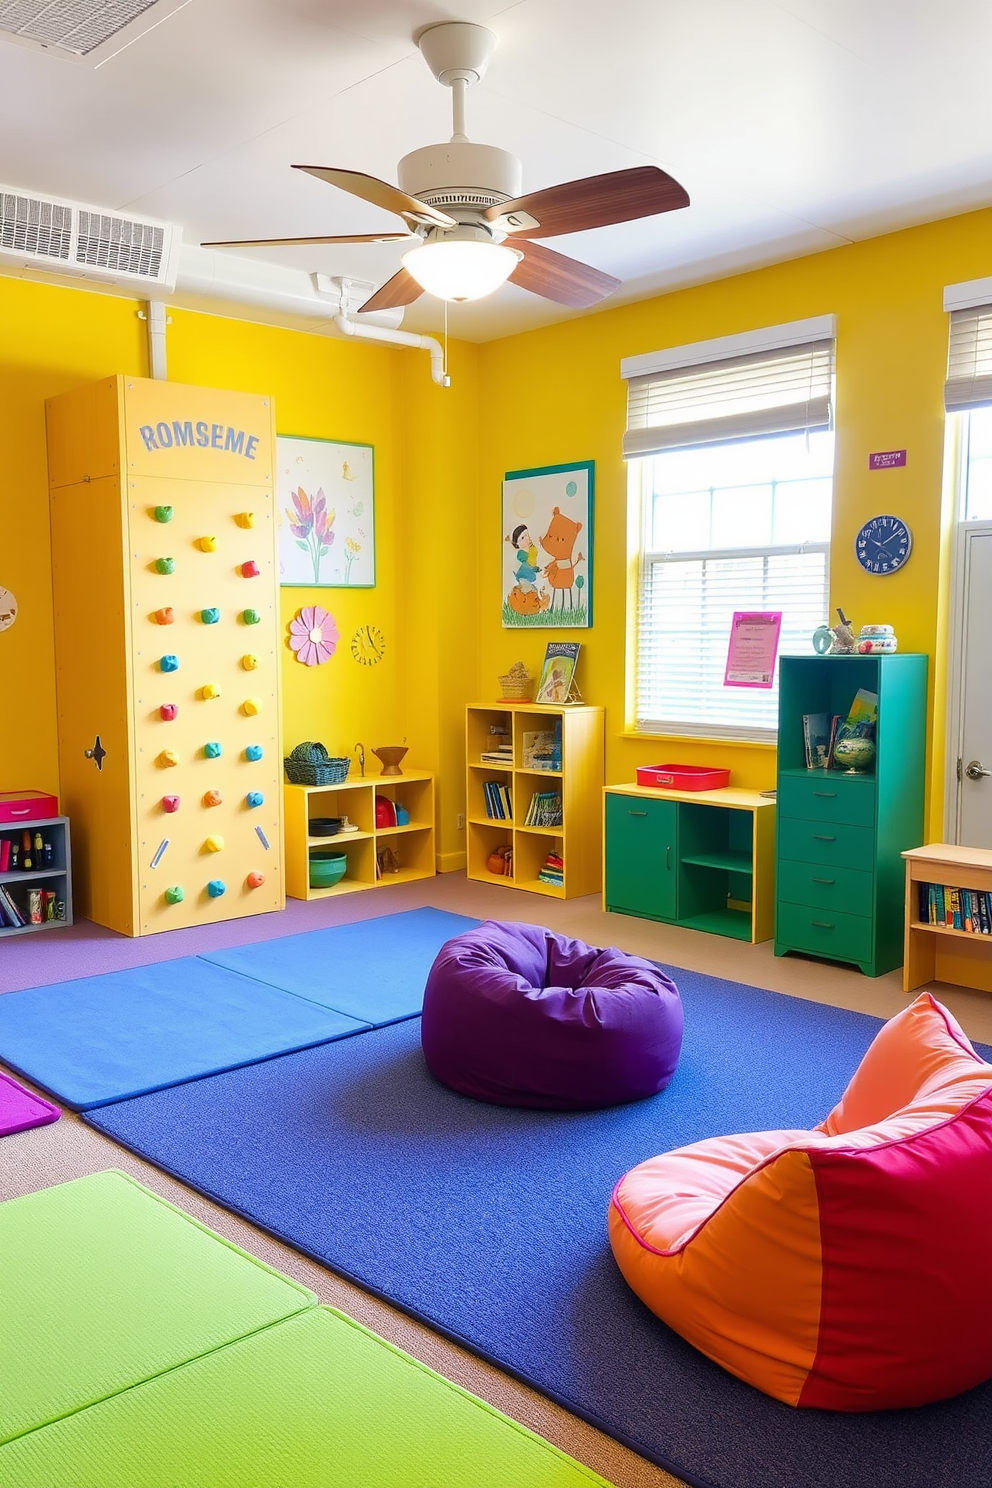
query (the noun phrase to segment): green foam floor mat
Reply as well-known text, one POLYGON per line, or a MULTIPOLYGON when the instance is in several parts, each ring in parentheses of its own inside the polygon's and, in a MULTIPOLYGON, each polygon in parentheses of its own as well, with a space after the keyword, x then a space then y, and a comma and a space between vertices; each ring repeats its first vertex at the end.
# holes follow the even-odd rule
POLYGON ((0 1203, 0 1442, 5 1442, 315 1305, 314 1294, 230 1244, 121 1172, 106 1171, 0 1203))
POLYGON ((0 1484, 5 1488, 281 1488, 583 1488, 609 1488, 598 1475, 337 1312, 317 1307, 1 1447, 0 1484))

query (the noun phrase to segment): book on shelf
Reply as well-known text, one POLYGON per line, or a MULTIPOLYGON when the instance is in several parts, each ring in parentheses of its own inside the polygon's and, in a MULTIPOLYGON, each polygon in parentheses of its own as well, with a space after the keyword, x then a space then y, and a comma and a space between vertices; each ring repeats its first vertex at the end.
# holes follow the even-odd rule
POLYGON ((918 886, 918 917, 920 923, 977 935, 992 935, 992 892, 932 883, 920 882, 918 886))
POLYGON ((559 853, 554 851, 548 854, 544 864, 538 874, 538 881, 550 884, 559 887, 563 887, 564 869, 563 856, 559 853))
POLYGON ((512 801, 510 789, 501 781, 486 781, 484 785, 487 818, 498 820, 512 820, 512 801))
POLYGON ((877 721, 878 707, 878 694, 867 689, 859 688, 846 717, 839 725, 836 734, 836 740, 856 738, 873 738, 877 721))
POLYGON ((490 764, 512 766, 512 746, 507 746, 487 750, 480 755, 480 762, 490 764))
POLYGON ((553 827, 562 825, 562 799, 559 792, 534 792, 524 822, 524 826, 534 826, 553 827))
POLYGON ((530 770, 561 770, 561 731, 560 720, 556 720, 556 727, 552 730, 524 731, 522 738, 522 768, 530 770))
POLYGON ((803 714, 803 729, 805 761, 807 768, 826 768, 830 753, 831 731, 831 717, 828 713, 803 714))

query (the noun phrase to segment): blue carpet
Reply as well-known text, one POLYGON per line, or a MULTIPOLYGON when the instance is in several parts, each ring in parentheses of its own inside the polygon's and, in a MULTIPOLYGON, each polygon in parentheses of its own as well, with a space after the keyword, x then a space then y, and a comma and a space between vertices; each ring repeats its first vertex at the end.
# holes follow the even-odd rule
POLYGON ((362 1031, 368 1024, 211 965, 196 956, 0 996, 0 1060, 74 1109, 89 1109, 101 1105, 362 1031))
POLYGON ((992 1482, 992 1388, 926 1409, 861 1416, 797 1411, 769 1399, 711 1364, 651 1315, 624 1285, 607 1246, 606 1211, 613 1183, 628 1167, 660 1151, 719 1133, 815 1124, 833 1105, 880 1024, 875 1019, 676 970, 687 1013, 682 1063, 668 1091, 649 1101, 607 1112, 564 1114, 503 1109, 463 1099, 430 1079, 421 1058, 418 1023, 408 1022, 106 1108, 87 1121, 210 1196, 508 1370, 698 1488, 979 1488, 992 1482))
POLYGON ((478 925, 478 920, 432 908, 421 908, 368 921, 298 934, 267 942, 207 953, 200 958, 377 1027, 420 1014, 424 988, 430 968, 443 942, 478 925))

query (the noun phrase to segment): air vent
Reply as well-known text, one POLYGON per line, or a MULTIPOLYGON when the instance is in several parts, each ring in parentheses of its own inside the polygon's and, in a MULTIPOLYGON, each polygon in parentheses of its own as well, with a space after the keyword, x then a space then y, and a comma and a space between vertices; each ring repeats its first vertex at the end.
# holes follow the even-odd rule
POLYGON ((71 59, 99 65, 169 15, 187 4, 190 0, 0 0, 0 39, 11 40, 30 47, 50 51, 71 59))
POLYGON ((440 208, 464 206, 462 207, 485 208, 500 204, 510 199, 506 194, 494 191, 488 191, 471 188, 450 188, 434 190, 421 190, 417 192, 418 198, 425 203, 440 208))
POLYGON ((11 261, 23 267, 47 267, 56 273, 98 278, 106 282, 147 283, 173 289, 182 230, 172 225, 128 216, 62 200, 30 195, 0 186, 0 266, 11 261))

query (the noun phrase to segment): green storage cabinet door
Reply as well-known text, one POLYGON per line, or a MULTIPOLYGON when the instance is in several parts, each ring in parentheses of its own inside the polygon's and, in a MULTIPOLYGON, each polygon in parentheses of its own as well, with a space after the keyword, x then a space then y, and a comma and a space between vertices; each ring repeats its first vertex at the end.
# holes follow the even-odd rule
POLYGON ((677 845, 676 840, 677 802, 607 793, 606 804, 606 907, 610 910, 653 919, 672 920, 676 918, 677 845))

